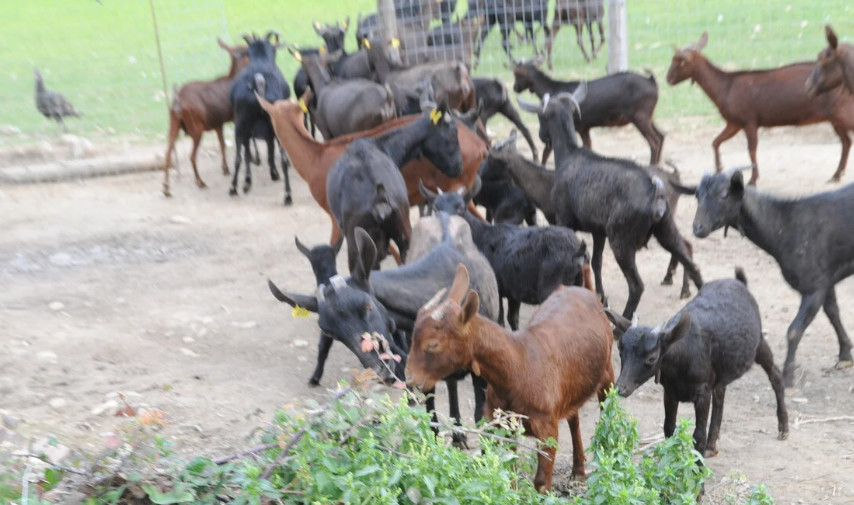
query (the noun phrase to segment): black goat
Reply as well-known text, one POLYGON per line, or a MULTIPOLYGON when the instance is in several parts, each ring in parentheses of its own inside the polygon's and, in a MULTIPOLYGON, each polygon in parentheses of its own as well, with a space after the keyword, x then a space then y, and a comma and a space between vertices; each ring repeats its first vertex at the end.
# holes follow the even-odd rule
POLYGON ((396 117, 396 110, 393 93, 390 88, 367 79, 332 80, 327 70, 328 63, 341 57, 341 52, 310 55, 304 55, 297 51, 289 48, 290 52, 302 65, 308 76, 312 90, 312 100, 308 105, 313 121, 321 131, 325 141, 342 135, 370 129, 396 117))
MULTIPOLYGON (((344 50, 344 40, 349 23, 349 16, 343 24, 339 23, 322 25, 316 21, 313 26, 315 31, 324 41, 324 48, 310 48, 300 49, 294 45, 294 50, 299 50, 303 56, 314 55, 325 53, 334 53, 339 50, 342 51, 342 56, 335 62, 337 63, 348 56, 344 50)), ((309 86, 309 81, 307 73, 301 66, 295 75, 293 81, 293 91, 296 98, 302 98, 309 86)), ((315 126, 308 115, 305 118, 306 129, 310 129, 313 136, 315 132, 315 126)))
POLYGON ((524 227, 503 223, 491 225, 471 215, 467 210, 468 201, 479 188, 475 187, 468 193, 464 189, 439 195, 428 190, 422 184, 419 188, 425 199, 432 205, 435 212, 445 212, 462 216, 470 226, 473 241, 492 266, 497 281, 499 297, 499 307, 498 324, 504 325, 503 299, 507 298, 507 321, 512 330, 519 330, 519 311, 521 303, 536 305, 540 304, 560 285, 584 286, 583 265, 586 261, 586 244, 578 239, 572 230, 562 227, 524 227))
POLYGON ((514 124, 524 137, 530 148, 534 159, 539 159, 538 152, 530 132, 522 120, 509 97, 506 87, 500 80, 492 78, 473 78, 476 99, 482 108, 479 114, 484 126, 495 114, 500 113, 514 124))
POLYGON ((511 47, 509 36, 511 32, 515 32, 515 22, 521 22, 524 26, 525 36, 532 41, 535 55, 539 55, 534 28, 535 23, 539 23, 544 31, 546 40, 551 39, 551 30, 547 24, 548 8, 548 0, 468 0, 468 11, 465 18, 482 17, 483 21, 480 25, 479 35, 475 43, 474 51, 476 62, 479 58, 483 43, 494 25, 498 25, 502 36, 502 46, 508 57, 512 60, 511 47))
MULTIPOLYGON (((658 86, 652 73, 646 78, 633 72, 622 72, 590 81, 588 85, 587 99, 574 120, 575 128, 581 136, 585 148, 592 149, 590 131, 592 127, 621 126, 631 123, 639 130, 649 144, 651 153, 650 164, 659 164, 663 147, 664 135, 654 123, 653 116, 658 98, 658 86)), ((554 80, 538 68, 538 62, 529 61, 514 64, 514 90, 517 94, 529 89, 542 100, 546 95, 554 96, 562 92, 572 93, 579 85, 580 81, 562 81, 554 80)), ((544 150, 542 161, 545 164, 553 147, 547 144, 544 150)))
POLYGON ((687 193, 697 194, 698 206, 693 225, 694 235, 703 239, 721 227, 732 227, 741 231, 748 239, 774 257, 781 269, 784 280, 802 296, 800 307, 786 334, 788 346, 783 372, 786 387, 793 386, 796 351, 804 332, 822 307, 836 333, 839 345, 838 369, 852 366, 852 344, 842 324, 836 298, 835 285, 854 273, 854 183, 837 190, 796 199, 777 198, 752 188, 746 188, 741 170, 736 170, 704 176, 697 188, 684 188, 687 193))
MULTIPOLYGON (((379 269, 379 262, 385 257, 390 239, 397 244, 401 257, 405 261, 411 230, 409 219, 409 201, 406 185, 400 170, 410 160, 423 155, 448 177, 458 177, 462 172, 462 160, 455 119, 442 106, 403 126, 376 138, 362 138, 354 140, 330 169, 327 179, 326 192, 331 211, 347 241, 349 266, 352 271, 356 266, 358 255, 354 234, 357 227, 364 228, 379 247, 377 262, 369 267, 379 269)), ((432 108, 433 104, 424 103, 425 107, 432 108)))
POLYGON ((702 279, 677 228, 667 202, 663 181, 650 175, 644 168, 628 160, 603 157, 576 144, 573 116, 585 98, 587 87, 583 82, 572 94, 562 93, 553 98, 546 96, 541 105, 518 101, 523 110, 537 113, 540 124, 540 138, 555 149, 556 167, 552 200, 557 223, 577 231, 586 231, 592 233, 594 242, 592 263, 596 279, 596 292, 604 298, 601 271, 603 253, 606 237, 629 286, 629 295, 623 315, 630 318, 637 308, 644 287, 635 263, 636 251, 645 246, 651 236, 655 236, 659 243, 680 261, 698 288, 702 286, 702 279))
MULTIPOLYGON (((266 141, 271 179, 276 181, 279 177, 275 164, 274 147, 277 141, 269 116, 261 107, 255 94, 263 96, 267 101, 273 102, 286 99, 290 96, 290 89, 280 70, 275 63, 276 49, 284 45, 279 43, 279 33, 270 30, 262 40, 255 35, 243 37, 247 44, 250 63, 234 79, 231 85, 229 97, 234 111, 236 156, 234 171, 230 191, 231 196, 237 195, 237 182, 241 160, 241 148, 246 154, 246 159, 250 160, 249 145, 251 137, 260 138, 266 141), (270 42, 271 37, 275 37, 275 42, 270 42)), ((289 163, 284 148, 280 148, 285 186, 285 205, 292 204, 292 199, 287 168, 289 163)), ((246 194, 251 188, 252 183, 250 162, 247 162, 243 190, 246 194)))
POLYGON ((755 361, 767 374, 776 397, 779 440, 787 439, 789 431, 782 379, 779 369, 774 365, 771 349, 763 338, 758 305, 746 286, 746 278, 742 269, 736 269, 736 279, 718 280, 705 284, 696 297, 662 327, 653 328, 632 323, 609 309, 605 309, 608 317, 614 324, 622 366, 616 386, 620 396, 628 396, 638 387, 654 376, 664 386, 664 435, 669 438, 675 430, 678 402, 694 403, 696 426, 693 436, 696 450, 706 457, 715 456, 727 386, 746 372, 755 361), (712 407, 710 424, 706 433, 710 406, 712 407))
MULTIPOLYGON (((359 261, 346 282, 337 281, 340 299, 362 299, 360 294, 346 296, 345 292, 359 290, 375 298, 377 304, 383 307, 394 322, 386 325, 411 333, 418 310, 427 303, 433 288, 442 289, 454 277, 458 263, 464 263, 472 274, 472 288, 478 292, 481 300, 480 314, 494 321, 498 311, 498 296, 495 278, 489 265, 473 244, 468 227, 461 218, 442 213, 438 216, 420 220, 415 229, 430 236, 425 239, 436 244, 418 260, 393 270, 372 272, 371 267, 376 261, 377 250, 368 233, 358 227, 355 232, 355 240, 359 253, 359 261)), ((330 312, 319 313, 324 322, 321 328, 328 336, 342 341, 368 367, 384 366, 360 348, 362 333, 342 330, 344 323, 332 321, 336 316, 330 312)), ((301 306, 315 312, 319 312, 319 298, 311 296, 282 293, 270 282, 270 287, 277 299, 293 306, 301 306)), ((337 317, 344 321, 356 319, 362 322, 346 323, 352 328, 363 328, 374 311, 365 312, 363 305, 340 304, 341 313, 337 317)), ((456 382, 468 372, 457 372, 447 379, 451 415, 459 424, 460 416, 456 382)), ((475 395, 475 421, 481 419, 485 395, 485 382, 473 376, 475 395)), ((335 270, 334 261, 311 255, 313 271, 329 272, 335 270), (326 261, 328 265, 324 266, 314 263, 326 261)), ((320 380, 326 355, 321 348, 313 380, 320 380)), ((399 350, 405 350, 409 345, 387 335, 387 339, 399 350)), ((434 399, 428 395, 427 410, 435 410, 434 399)), ((465 436, 454 436, 455 442, 465 441, 465 436)), ((399 364, 405 364, 405 359, 395 365, 394 370, 400 370, 399 364)))
POLYGON ((474 195, 473 202, 486 208, 486 221, 497 223, 506 223, 518 225, 524 222, 533 227, 536 223, 536 208, 527 197, 522 189, 518 187, 509 173, 507 165, 508 156, 500 157, 495 153, 508 152, 515 154, 516 130, 514 129, 509 138, 491 147, 489 157, 483 161, 478 171, 481 182, 481 190, 474 195))

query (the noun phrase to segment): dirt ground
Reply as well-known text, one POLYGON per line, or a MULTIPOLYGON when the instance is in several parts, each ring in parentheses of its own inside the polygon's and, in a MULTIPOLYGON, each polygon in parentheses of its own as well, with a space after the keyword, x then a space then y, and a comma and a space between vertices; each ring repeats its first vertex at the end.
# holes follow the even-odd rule
MULTIPOLYGON (((125 421, 113 416, 118 391, 135 407, 147 406, 163 410, 169 423, 164 432, 182 452, 220 456, 254 444, 246 437, 281 405, 295 400, 322 399, 338 379, 349 379, 358 362, 341 344, 334 345, 320 389, 306 386, 316 357, 317 319, 292 319, 289 308, 273 299, 265 283, 268 276, 291 291, 313 292, 313 274, 292 243, 295 233, 308 245, 329 240, 329 220, 310 197, 305 183, 293 172, 294 206, 283 208, 281 183, 271 183, 266 170, 255 168, 255 186, 250 194, 229 198, 212 138, 207 138, 200 165, 209 190, 197 190, 183 156, 181 178, 173 178, 172 199, 161 196, 161 173, 147 173, 52 184, 0 186, 0 414, 23 421, 15 429, 26 437, 54 434, 62 444, 91 451, 101 449, 108 434, 125 421)), ((752 483, 765 483, 779 504, 854 503, 854 370, 833 370, 839 347, 826 317, 821 313, 806 333, 798 352, 797 386, 786 396, 792 430, 788 441, 777 441, 774 398, 765 374, 757 366, 729 388, 717 456, 707 462, 716 475, 706 490, 741 472, 752 483)), ((696 260, 706 280, 732 276, 735 265, 743 266, 762 311, 764 326, 777 363, 781 365, 785 351, 785 330, 798 309, 799 297, 783 280, 773 259, 732 230, 726 239, 720 231, 704 241, 692 237, 696 260)), ((826 183, 839 161, 839 142, 827 125, 800 129, 766 130, 760 133, 761 188, 790 196, 835 188, 826 183)), ((669 128, 664 157, 678 163, 685 181, 692 183, 713 166, 710 143, 719 126, 686 121, 669 128)), ((662 323, 683 305, 677 286, 659 286, 669 257, 653 240, 637 257, 646 288, 638 312, 643 323, 662 323)), ((649 382, 623 403, 639 420, 642 439, 660 438, 663 419, 662 387, 649 382)), ((646 159, 648 150, 635 129, 596 130, 593 147, 604 153, 646 159)), ((623 306, 627 287, 609 251, 605 259, 605 286, 614 307, 623 306)), ((747 164, 746 144, 741 135, 724 145, 723 156, 729 166, 747 164)), ((696 201, 683 197, 677 213, 679 227, 688 237, 696 201)), ((593 401, 584 409, 582 431, 588 441, 599 413, 593 401)), ((850 279, 837 286, 841 307, 850 308, 854 302, 854 282, 850 279)), ((562 427, 559 466, 566 468, 571 460, 567 427, 562 427)), ((471 422, 471 391, 463 385, 466 419, 471 422)), ((841 316, 850 331, 854 331, 854 312, 848 309, 841 316)), ((693 408, 684 404, 679 413, 693 418, 693 408)), ((440 412, 446 412, 444 391, 439 390, 440 412)), ((339 256, 339 269, 346 273, 345 255, 339 256)), ((527 321, 532 309, 525 306, 521 318, 527 321)))

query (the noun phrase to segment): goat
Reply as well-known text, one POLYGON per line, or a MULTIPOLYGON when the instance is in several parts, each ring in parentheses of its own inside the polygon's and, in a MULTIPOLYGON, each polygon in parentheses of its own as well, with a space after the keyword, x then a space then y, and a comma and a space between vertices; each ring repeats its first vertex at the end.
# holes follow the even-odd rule
POLYGON ((325 141, 345 134, 366 130, 379 125, 397 116, 393 93, 389 87, 378 84, 370 80, 359 78, 333 82, 326 68, 329 62, 340 58, 341 52, 312 55, 303 55, 299 51, 288 48, 295 59, 301 63, 309 78, 313 98, 308 106, 312 113, 313 121, 320 130, 325 141))
POLYGON ((604 33, 603 28, 604 10, 602 0, 557 0, 553 18, 551 36, 546 39, 545 46, 548 68, 553 69, 551 54, 553 42, 562 24, 570 24, 575 28, 578 47, 587 62, 591 61, 584 47, 582 38, 583 28, 586 24, 591 44, 591 50, 592 58, 596 58, 598 52, 604 44, 604 33), (597 49, 594 40, 594 35, 592 27, 593 23, 598 23, 599 39, 599 48, 597 49))
POLYGON ((807 94, 812 97, 817 96, 841 85, 850 93, 854 93, 854 44, 839 44, 835 33, 830 25, 826 25, 825 29, 828 46, 818 54, 818 60, 815 64, 812 72, 805 85, 807 94))
POLYGON ((586 231, 592 233, 594 242, 592 264, 596 279, 596 292, 604 298, 601 273, 602 255, 607 237, 616 259, 628 283, 629 295, 623 315, 630 318, 637 308, 644 287, 635 263, 636 250, 646 245, 651 236, 655 236, 659 243, 680 261, 698 288, 703 284, 701 275, 691 259, 691 254, 677 228, 667 202, 662 181, 631 161, 600 156, 576 144, 573 115, 585 98, 587 86, 582 83, 572 94, 563 93, 553 98, 546 97, 542 105, 518 101, 524 111, 537 112, 540 124, 540 138, 555 149, 555 181, 552 193, 552 201, 557 223, 577 231, 586 231))
POLYGON ((789 432, 781 373, 774 364, 771 350, 762 335, 761 317, 757 303, 748 290, 746 277, 742 269, 736 268, 735 279, 716 280, 705 284, 696 297, 664 325, 656 328, 639 325, 606 308, 606 315, 616 327, 615 333, 622 365, 616 384, 619 395, 626 397, 652 377, 664 386, 664 435, 669 438, 675 431, 678 402, 694 403, 696 425, 693 436, 696 450, 707 458, 717 454, 716 444, 719 434, 727 386, 747 372, 754 362, 764 369, 774 391, 777 405, 778 439, 785 440, 789 432), (706 433, 711 404, 711 420, 706 433))
POLYGON ((358 256, 354 235, 356 226, 366 230, 379 249, 375 264, 367 266, 377 270, 388 249, 389 238, 394 240, 398 247, 401 259, 405 261, 411 232, 406 184, 400 171, 407 162, 423 155, 448 177, 457 177, 463 172, 456 120, 443 108, 436 109, 425 103, 427 110, 433 109, 417 120, 373 138, 355 139, 330 168, 326 186, 327 200, 337 223, 347 240, 349 265, 351 272, 355 267, 358 256))
MULTIPOLYGON (((247 43, 250 62, 233 80, 229 94, 235 117, 235 143, 236 147, 235 168, 229 194, 236 196, 242 148, 249 160, 249 140, 253 137, 264 139, 267 143, 268 159, 272 181, 277 181, 279 177, 275 164, 274 151, 275 137, 271 121, 259 105, 258 96, 264 97, 267 101, 284 100, 290 96, 290 90, 281 72, 275 63, 276 49, 284 45, 279 43, 279 34, 271 29, 262 40, 255 35, 242 37, 247 43), (275 43, 269 40, 275 35, 275 43)), ((285 187, 285 205, 290 205, 292 201, 285 151, 284 147, 281 154, 285 187)), ((245 194, 251 189, 252 181, 250 163, 247 162, 243 190, 245 194)))
POLYGON ((523 135, 531 150, 534 159, 539 159, 538 152, 530 132, 522 120, 509 97, 506 87, 500 80, 492 78, 473 78, 476 99, 482 108, 479 116, 485 126, 489 119, 499 112, 513 123, 518 130, 523 135))
POLYGON ((842 144, 842 152, 839 164, 829 182, 838 182, 844 173, 847 163, 851 142, 848 131, 854 129, 854 100, 838 89, 811 99, 804 86, 814 64, 808 62, 796 63, 772 69, 746 71, 726 72, 715 66, 701 53, 708 41, 708 33, 704 32, 698 42, 681 49, 676 48, 667 75, 667 82, 673 86, 687 79, 698 84, 718 109, 726 124, 725 128, 712 142, 717 173, 722 170, 719 146, 743 129, 747 140, 750 159, 754 167, 749 184, 754 186, 759 175, 756 154, 758 142, 758 128, 794 125, 798 126, 830 121, 842 144))
MULTIPOLYGON (((344 40, 349 23, 349 16, 343 24, 339 23, 322 25, 318 22, 314 22, 313 27, 318 36, 324 40, 324 44, 323 48, 307 48, 299 51, 304 55, 309 55, 325 53, 334 53, 340 50, 342 51, 341 59, 337 59, 336 63, 349 56, 344 51, 344 40)), ((309 77, 301 65, 293 79, 293 91, 295 97, 303 97, 309 86, 309 77)), ((314 135, 315 129, 313 122, 306 126, 311 129, 312 135, 314 135)), ((293 48, 299 50, 298 46, 293 48)))
MULTIPOLYGON (((630 123, 634 125, 646 140, 650 148, 650 164, 659 164, 663 147, 664 135, 654 123, 653 116, 658 98, 658 86, 652 73, 646 78, 633 72, 622 72, 593 80, 588 83, 588 97, 583 108, 574 119, 574 126, 582 138, 584 147, 591 149, 590 129, 594 127, 611 126, 622 126, 630 123)), ((515 63, 513 70, 514 76, 514 90, 517 94, 529 89, 542 100, 547 94, 553 96, 562 92, 573 92, 579 85, 580 81, 559 81, 553 79, 539 69, 537 61, 515 63)), ((544 149, 542 163, 546 163, 552 148, 548 143, 544 149)))
MULTIPOLYGON (((465 368, 484 378, 488 384, 485 416, 491 420, 494 409, 499 408, 527 416, 523 422, 526 433, 542 441, 558 437, 558 422, 564 418, 568 420, 573 442, 573 477, 585 479, 583 444, 579 424, 578 410, 595 392, 600 402, 604 401, 606 389, 613 383, 614 375, 611 363, 612 331, 596 295, 586 288, 572 287, 557 289, 539 307, 524 330, 511 333, 478 314, 480 296, 469 288, 468 270, 460 264, 446 300, 425 305, 418 313, 405 372, 408 385, 431 390, 435 382, 454 370, 465 368)), ((534 485, 539 492, 550 491, 556 449, 546 445, 539 456, 534 485)))
POLYGON ((548 0, 531 0, 527 1, 513 0, 468 0, 468 11, 465 18, 478 17, 483 17, 474 49, 476 67, 484 41, 494 25, 498 25, 502 36, 502 46, 508 58, 512 61, 511 47, 509 35, 514 28, 516 22, 523 22, 525 34, 532 42, 535 55, 539 55, 539 49, 537 45, 534 30, 534 24, 538 22, 545 32, 545 41, 551 37, 551 31, 546 21, 548 14, 548 0))
MULTIPOLYGON (((478 174, 482 182, 482 189, 472 198, 475 204, 486 208, 486 221, 492 223, 506 223, 518 225, 524 222, 531 226, 536 225, 536 208, 526 196, 523 190, 516 185, 503 163, 491 155, 481 165, 478 174)), ((493 146, 490 152, 497 147, 493 146)))
MULTIPOLYGON (((319 205, 329 214, 332 221, 332 232, 330 244, 335 244, 342 235, 330 210, 326 192, 326 183, 330 167, 343 153, 351 142, 356 138, 373 137, 416 120, 422 116, 416 115, 396 119, 371 130, 341 137, 322 143, 312 139, 302 124, 302 110, 294 101, 282 100, 272 104, 261 98, 260 105, 270 114, 276 134, 282 144, 289 152, 296 170, 308 184, 312 196, 319 205)), ((458 135, 463 164, 463 174, 456 178, 450 178, 442 174, 427 160, 415 160, 408 163, 403 169, 403 175, 407 185, 408 196, 410 204, 415 205, 423 201, 418 191, 418 181, 423 180, 426 186, 431 189, 439 187, 448 192, 461 186, 471 187, 482 159, 488 154, 483 142, 477 135, 466 128, 458 128, 458 135)))
MULTIPOLYGON (((375 298, 377 304, 384 307, 397 330, 411 332, 419 307, 425 304, 430 293, 451 281, 457 264, 463 263, 474 272, 474 287, 484 301, 479 310, 487 318, 494 320, 497 313, 498 297, 496 281, 489 264, 473 244, 468 226, 460 217, 443 214, 419 220, 420 226, 416 225, 415 239, 434 245, 423 256, 397 269, 386 272, 371 271, 369 266, 375 263, 376 248, 367 232, 357 227, 355 233, 355 240, 359 253, 359 260, 351 278, 344 282, 338 281, 339 293, 349 299, 362 296, 347 296, 347 290, 360 290, 375 298), (429 235, 419 239, 419 234, 429 235)), ((368 351, 362 351, 355 333, 337 330, 346 325, 331 320, 334 314, 328 313, 323 324, 331 330, 322 333, 334 339, 340 339, 369 367, 383 364, 372 361, 373 357, 361 356, 368 351)), ((293 306, 298 305, 318 312, 318 298, 281 292, 270 282, 275 297, 293 306)), ((465 374, 456 370, 448 373, 447 378, 451 415, 459 424, 460 416, 456 384, 465 374)), ((366 320, 371 314, 365 312, 357 305, 341 306, 339 317, 345 322, 352 319, 366 320)), ((485 386, 473 377, 475 393, 475 421, 481 418, 485 386)), ((313 271, 335 272, 334 258, 325 260, 320 256, 311 256, 313 271), (328 263, 325 267, 316 262, 328 263)), ((330 341, 324 353, 322 336, 318 363, 311 381, 320 381, 330 341)), ((405 343, 393 340, 399 350, 409 348, 405 343)), ((427 404, 428 411, 435 411, 432 397, 427 404)), ((363 327, 367 322, 346 324, 352 327, 363 327)), ((455 436, 455 441, 462 442, 465 437, 455 436)))
POLYGON ((195 81, 184 84, 174 95, 172 104, 169 111, 170 124, 164 166, 163 192, 165 196, 171 196, 169 176, 171 157, 179 133, 182 129, 193 139, 193 146, 190 156, 197 186, 204 189, 206 185, 199 175, 196 162, 196 155, 204 131, 215 130, 219 141, 221 156, 221 166, 224 176, 230 173, 226 159, 226 149, 223 134, 223 124, 233 120, 234 115, 229 96, 232 81, 239 72, 248 65, 247 48, 239 46, 233 47, 218 39, 218 43, 229 55, 231 62, 228 74, 210 81, 195 81))
POLYGON ((446 212, 462 216, 470 227, 473 241, 492 266, 498 284, 499 300, 498 324, 504 326, 503 299, 507 298, 507 322, 512 330, 519 330, 519 311, 521 303, 536 305, 541 303, 560 285, 584 285, 582 268, 586 260, 586 245, 576 237, 572 230, 562 227, 530 227, 526 228, 504 223, 491 225, 469 215, 466 209, 468 202, 479 189, 476 184, 470 192, 456 191, 439 195, 428 190, 421 185, 422 194, 436 212, 446 212))
POLYGON ((435 62, 448 62, 457 61, 471 67, 474 48, 482 18, 466 18, 453 23, 448 22, 434 28, 428 32, 420 30, 418 26, 404 25, 400 31, 401 35, 401 60, 410 65, 414 65, 435 62))
POLYGON ((801 295, 800 307, 786 334, 787 352, 782 374, 786 387, 793 387, 796 351, 804 332, 822 307, 836 333, 839 345, 838 369, 852 366, 852 344, 842 324, 836 299, 835 285, 854 273, 854 224, 851 219, 854 214, 854 183, 835 190, 797 199, 780 199, 745 186, 742 171, 738 169, 722 173, 704 176, 698 187, 682 187, 683 192, 697 195, 698 205, 693 224, 693 234, 703 239, 718 229, 726 226, 738 229, 752 242, 771 255, 779 263, 785 281, 801 295), (821 219, 821 226, 816 226, 816 219, 821 219))

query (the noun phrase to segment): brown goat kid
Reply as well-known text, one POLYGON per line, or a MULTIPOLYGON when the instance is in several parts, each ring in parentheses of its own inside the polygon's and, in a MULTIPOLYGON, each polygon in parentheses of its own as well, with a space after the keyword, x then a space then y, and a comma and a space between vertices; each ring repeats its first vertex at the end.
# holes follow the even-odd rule
POLYGON ((854 94, 854 44, 839 44, 837 36, 830 25, 826 25, 825 30, 828 46, 818 54, 818 59, 810 76, 806 83, 806 89, 808 94, 813 97, 824 93, 842 85, 850 93, 854 94))
POLYGON ((698 42, 683 49, 676 49, 667 76, 667 81, 671 86, 688 79, 698 84, 714 103, 727 123, 725 128, 713 141, 716 171, 722 170, 719 148, 721 144, 743 129, 747 138, 750 159, 754 167, 749 184, 754 185, 759 175, 756 153, 758 141, 757 128, 791 125, 799 126, 829 121, 842 142, 842 153, 838 168, 830 180, 837 183, 845 172, 851 143, 848 131, 854 129, 854 98, 837 89, 815 98, 808 97, 804 84, 813 68, 812 62, 797 63, 773 69, 748 71, 726 72, 712 64, 701 52, 708 42, 708 34, 704 32, 698 42))
MULTIPOLYGON (((364 137, 375 137, 391 130, 406 125, 422 116, 412 115, 392 120, 370 130, 338 137, 327 142, 319 142, 312 137, 303 125, 303 112, 295 102, 288 100, 278 100, 273 105, 259 96, 259 102, 270 115, 276 135, 287 151, 294 167, 309 186, 310 191, 315 200, 330 216, 332 223, 332 233, 330 244, 335 244, 341 238, 341 233, 330 210, 326 192, 327 176, 333 163, 341 156, 353 140, 364 137)), ((404 166, 402 172, 406 184, 410 206, 425 202, 418 188, 419 181, 423 181, 425 186, 433 190, 440 188, 444 191, 451 191, 463 187, 471 189, 481 162, 488 154, 487 146, 476 134, 458 122, 458 134, 463 163, 463 174, 456 178, 447 177, 426 159, 411 161, 404 166)), ((472 203, 469 207, 480 217, 472 203)))
MULTIPOLYGON (((567 419, 571 432, 573 447, 573 477, 585 479, 585 458, 577 410, 594 394, 603 402, 606 390, 614 381, 611 357, 613 333, 596 295, 592 290, 578 287, 557 288, 534 313, 526 329, 510 332, 478 314, 479 300, 477 293, 469 289, 469 276, 464 266, 460 265, 445 302, 437 303, 442 290, 418 312, 406 368, 407 384, 426 390, 447 375, 461 368, 469 370, 485 379, 488 384, 484 416, 491 420, 494 409, 498 408, 527 416, 524 422, 526 433, 542 441, 558 437, 560 419, 567 419)), ((543 447, 544 454, 539 455, 534 484, 540 493, 551 489, 556 449, 543 447)))
POLYGON ((202 189, 206 187, 197 170, 196 156, 204 131, 215 130, 219 141, 222 159, 222 169, 224 176, 230 173, 226 158, 226 149, 223 134, 223 124, 233 120, 234 116, 229 96, 230 88, 234 78, 249 62, 246 46, 229 46, 218 38, 218 44, 229 53, 231 64, 228 74, 210 81, 193 81, 182 86, 175 95, 169 111, 170 123, 167 148, 165 157, 163 191, 164 195, 171 196, 169 177, 171 157, 179 131, 183 129, 193 140, 193 146, 190 158, 197 186, 202 189))

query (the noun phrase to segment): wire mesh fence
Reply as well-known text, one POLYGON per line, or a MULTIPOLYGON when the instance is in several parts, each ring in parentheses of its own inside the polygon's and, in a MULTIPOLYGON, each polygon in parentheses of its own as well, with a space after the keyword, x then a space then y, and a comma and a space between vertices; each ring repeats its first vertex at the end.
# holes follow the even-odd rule
MULTIPOLYGON (((0 91, 0 124, 9 135, 0 135, 0 145, 53 134, 57 125, 39 115, 35 108, 33 69, 40 69, 48 88, 62 93, 84 114, 80 120, 69 120, 70 130, 92 136, 133 135, 163 138, 167 125, 166 108, 173 86, 194 79, 209 79, 227 72, 229 58, 216 42, 217 37, 236 44, 240 34, 278 29, 287 41, 305 47, 320 45, 311 23, 350 20, 345 50, 357 51, 355 34, 358 21, 377 11, 377 0, 320 0, 312 3, 284 0, 121 0, 70 0, 66 1, 32 0, 0 3, 0 16, 4 21, 4 35, 0 41, 0 65, 3 75, 0 91), (165 93, 155 31, 156 18, 166 84, 165 93)), ((658 0, 627 0, 629 68, 636 71, 651 71, 657 76, 661 92, 657 116, 665 120, 690 115, 716 117, 714 107, 697 87, 684 84, 671 88, 663 81, 672 55, 672 45, 682 46, 696 41, 705 30, 710 34, 705 54, 723 69, 772 67, 789 62, 812 59, 824 45, 823 24, 832 23, 844 42, 854 39, 854 3, 849 0, 735 0, 662 2, 658 0)), ((609 48, 607 0, 393 0, 404 55, 408 52, 412 61, 453 57, 470 62, 475 75, 492 75, 509 82, 513 79, 507 63, 544 55, 550 34, 555 78, 591 78, 604 75, 609 48)), ((281 50, 277 61, 289 80, 299 65, 281 50)))

